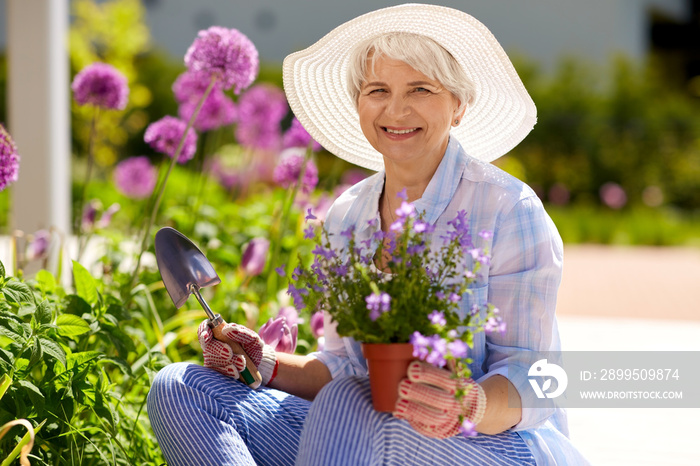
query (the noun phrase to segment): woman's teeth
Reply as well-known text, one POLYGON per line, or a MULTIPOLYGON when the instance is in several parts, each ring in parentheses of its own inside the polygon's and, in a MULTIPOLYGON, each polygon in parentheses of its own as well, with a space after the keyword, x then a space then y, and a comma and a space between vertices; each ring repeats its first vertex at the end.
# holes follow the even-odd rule
POLYGON ((385 131, 392 134, 406 134, 411 132, 416 131, 417 128, 408 129, 402 130, 394 130, 387 128, 385 128, 385 131))

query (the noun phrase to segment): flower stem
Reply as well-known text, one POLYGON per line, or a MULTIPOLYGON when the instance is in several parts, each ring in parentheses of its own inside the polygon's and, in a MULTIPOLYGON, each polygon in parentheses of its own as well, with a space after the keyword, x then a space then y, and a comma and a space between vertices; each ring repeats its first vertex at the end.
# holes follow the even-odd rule
POLYGON ((309 161, 313 152, 313 139, 308 145, 299 175, 284 203, 278 230, 274 243, 274 247, 273 254, 270 259, 267 270, 268 276, 268 295, 276 292, 277 278, 277 273, 270 273, 277 265, 281 249, 281 244, 283 239, 290 213, 300 186, 303 181, 308 161, 309 161))
POLYGON ((88 187, 92 174, 94 162, 94 146, 96 130, 96 123, 99 111, 99 107, 95 106, 90 128, 87 158, 87 170, 82 192, 78 207, 77 216, 74 224, 74 228, 77 232, 78 246, 78 262, 82 256, 84 245, 82 242, 82 236, 84 233, 82 223, 83 212, 87 196, 88 187))
POLYGON ((189 131, 193 124, 204 102, 213 88, 216 82, 216 77, 212 76, 210 83, 200 99, 196 107, 187 124, 171 162, 157 192, 150 217, 144 228, 142 237, 140 251, 136 263, 128 288, 131 289, 135 283, 143 254, 147 248, 151 229, 155 221, 169 176, 178 160, 189 131))

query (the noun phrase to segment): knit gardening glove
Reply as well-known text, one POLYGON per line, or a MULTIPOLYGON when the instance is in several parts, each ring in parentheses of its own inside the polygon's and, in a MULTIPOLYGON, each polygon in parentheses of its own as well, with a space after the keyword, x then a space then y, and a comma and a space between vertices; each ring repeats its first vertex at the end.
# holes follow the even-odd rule
MULTIPOLYGON (((262 378, 262 385, 267 385, 277 375, 278 362, 274 349, 270 346, 265 344, 258 334, 244 326, 233 323, 227 323, 222 329, 223 335, 240 344, 257 368, 262 378)), ((239 374, 246 366, 245 355, 236 354, 228 344, 215 339, 212 330, 208 324, 208 319, 200 324, 198 331, 198 338, 203 351, 204 366, 209 367, 221 373, 239 379, 239 374)))
POLYGON ((470 422, 467 431, 472 431, 473 427, 482 420, 486 407, 486 396, 482 387, 470 378, 460 381, 466 392, 460 401, 454 397, 458 386, 458 380, 451 377, 450 372, 421 361, 413 361, 409 366, 407 379, 402 380, 399 386, 399 397, 395 409, 394 416, 408 421, 416 431, 426 436, 434 438, 449 438, 459 433, 463 430, 458 416, 463 415, 465 420, 470 422))

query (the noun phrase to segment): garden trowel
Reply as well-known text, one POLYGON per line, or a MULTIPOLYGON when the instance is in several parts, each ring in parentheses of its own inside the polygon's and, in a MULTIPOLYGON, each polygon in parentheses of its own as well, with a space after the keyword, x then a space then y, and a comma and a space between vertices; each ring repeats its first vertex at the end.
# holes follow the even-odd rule
POLYGON ((206 313, 215 338, 220 341, 227 343, 235 353, 244 355, 246 360, 246 367, 240 374, 240 379, 252 388, 256 388, 260 386, 262 379, 255 365, 239 344, 222 334, 222 328, 226 324, 219 314, 214 314, 200 293, 199 289, 218 284, 221 282, 212 265, 201 251, 185 236, 173 228, 164 227, 155 234, 155 248, 157 263, 164 285, 176 308, 180 308, 193 293, 206 313))

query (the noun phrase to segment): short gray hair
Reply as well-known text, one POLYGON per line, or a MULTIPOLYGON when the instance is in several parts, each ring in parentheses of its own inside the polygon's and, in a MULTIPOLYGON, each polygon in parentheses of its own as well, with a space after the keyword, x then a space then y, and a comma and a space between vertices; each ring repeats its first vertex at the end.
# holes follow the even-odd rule
POLYGON ((459 112, 473 101, 475 94, 475 86, 465 73, 463 69, 456 60, 446 49, 430 38, 416 34, 397 32, 374 37, 358 44, 351 54, 348 69, 348 90, 356 106, 358 99, 369 69, 373 68, 375 59, 385 56, 391 59, 402 61, 428 77, 441 83, 460 103, 459 112))

